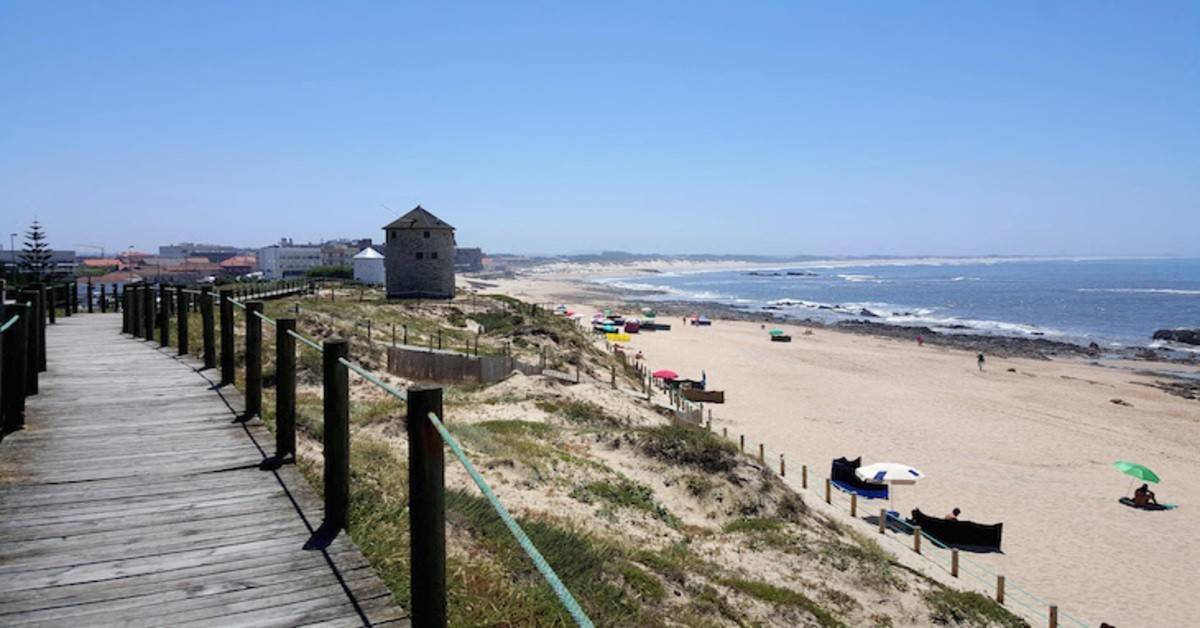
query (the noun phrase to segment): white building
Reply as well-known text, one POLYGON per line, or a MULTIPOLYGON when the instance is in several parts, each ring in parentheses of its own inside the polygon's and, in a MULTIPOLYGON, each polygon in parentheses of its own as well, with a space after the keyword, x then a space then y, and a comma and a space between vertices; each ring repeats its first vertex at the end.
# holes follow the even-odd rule
POLYGON ((383 285, 385 281, 385 275, 384 256, 371 247, 366 247, 353 257, 353 275, 355 280, 368 285, 383 285))
POLYGON ((304 276, 311 269, 321 265, 322 258, 320 245, 293 245, 290 240, 284 240, 279 244, 264 247, 258 250, 258 260, 259 268, 266 279, 280 279, 304 276))

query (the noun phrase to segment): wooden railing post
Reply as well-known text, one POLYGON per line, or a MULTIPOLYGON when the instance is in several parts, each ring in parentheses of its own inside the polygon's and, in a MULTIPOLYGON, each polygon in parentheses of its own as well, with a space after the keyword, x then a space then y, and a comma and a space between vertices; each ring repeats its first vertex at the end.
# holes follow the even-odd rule
MULTIPOLYGON (((120 308, 122 315, 122 333, 130 333, 130 309, 128 306, 128 300, 129 292, 127 289, 124 294, 120 297, 126 301, 125 306, 126 307, 120 308)), ((114 285, 114 302, 120 302, 115 299, 117 298, 115 283, 114 285)))
POLYGON ((1048 628, 1058 628, 1059 623, 1058 620, 1058 609, 1057 605, 1049 605, 1048 612, 1048 628))
POLYGON ((45 307, 45 311, 48 316, 49 324, 56 324, 57 297, 56 299, 57 286, 52 285, 43 289, 43 296, 45 307))
POLYGON ((90 314, 94 313, 94 288, 90 277, 87 282, 86 293, 86 302, 87 312, 90 314))
POLYGON ((275 417, 276 448, 275 457, 281 462, 295 456, 295 411, 296 389, 296 339, 288 332, 295 332, 297 321, 293 318, 278 318, 276 322, 276 357, 275 398, 276 402, 275 417))
POLYGON ((407 392, 407 430, 409 446, 409 501, 412 604, 412 619, 415 626, 441 627, 446 625, 446 584, 444 480, 444 446, 440 435, 428 417, 430 413, 444 419, 441 388, 410 387, 407 392))
MULTIPOLYGON (((47 371, 47 346, 46 342, 47 318, 47 296, 51 290, 47 287, 39 285, 39 291, 33 323, 36 333, 35 342, 37 350, 32 363, 36 365, 36 371, 39 373, 47 371)), ((34 393, 38 392, 35 387, 34 393)))
POLYGON ((879 526, 878 530, 879 534, 885 534, 887 527, 887 509, 885 508, 880 510, 879 517, 879 526))
POLYGON ((921 545, 922 533, 921 526, 913 526, 913 551, 919 554, 922 552, 921 545))
POLYGON ((233 304, 227 291, 220 291, 220 347, 221 385, 231 385, 235 382, 234 327, 233 304))
POLYGON ((959 575, 959 550, 951 548, 951 575, 957 578, 959 575))
POLYGON ((183 356, 187 355, 189 351, 189 314, 188 299, 190 295, 184 291, 184 289, 181 285, 175 287, 175 294, 177 318, 178 355, 183 356))
POLYGON ((39 327, 43 327, 39 305, 42 293, 41 289, 22 290, 20 299, 26 306, 24 332, 26 340, 26 358, 25 362, 26 384, 25 389, 27 396, 38 394, 38 390, 40 367, 40 354, 39 327))
POLYGON ((101 313, 108 313, 107 292, 106 284, 100 284, 99 300, 99 304, 101 313))
POLYGON ((997 575, 996 584, 996 594, 995 596, 996 602, 1002 605, 1005 603, 1005 587, 1006 581, 1004 575, 997 575))
MULTIPOLYGON (((338 360, 349 356, 349 342, 342 339, 332 339, 323 342, 324 416, 324 475, 325 519, 322 527, 332 534, 347 527, 348 520, 350 435, 349 430, 349 392, 348 369, 338 360)), ((413 498, 410 492, 409 500, 411 505, 413 498)))
POLYGON ((3 399, 2 405, 3 423, 0 438, 5 433, 20 429, 25 425, 25 399, 27 394, 29 361, 28 356, 29 345, 26 330, 31 308, 27 303, 22 306, 5 308, 6 316, 16 313, 19 317, 12 327, 0 335, 0 343, 3 353, 0 363, 2 374, 0 378, 0 395, 3 399))
POLYGON ((150 285, 142 285, 142 323, 143 327, 142 332, 142 337, 146 340, 153 340, 155 320, 156 306, 154 293, 150 285))
POLYGON ((76 314, 80 312, 79 297, 79 290, 78 281, 76 279, 69 284, 68 283, 71 293, 70 301, 72 306, 72 311, 76 314))
POLYGON ((211 369, 216 367, 215 335, 215 328, 212 296, 210 288, 206 286, 201 289, 199 305, 202 323, 203 364, 205 369, 211 369))
POLYGON ((62 289, 63 307, 63 313, 64 317, 71 317, 73 313, 73 296, 76 292, 71 289, 75 285, 70 282, 65 282, 59 285, 62 289))
POLYGON ((251 301, 246 303, 245 342, 245 414, 243 420, 256 416, 261 416, 262 402, 262 319, 257 315, 263 313, 263 301, 251 301))
POLYGON ((171 290, 160 283, 157 288, 159 303, 159 310, 157 319, 157 323, 159 328, 159 336, 160 346, 167 348, 170 344, 171 290))

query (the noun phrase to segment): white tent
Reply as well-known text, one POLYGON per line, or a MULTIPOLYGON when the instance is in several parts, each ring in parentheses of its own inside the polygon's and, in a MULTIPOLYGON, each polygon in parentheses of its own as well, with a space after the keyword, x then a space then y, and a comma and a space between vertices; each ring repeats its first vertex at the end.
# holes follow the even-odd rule
POLYGON ((383 285, 385 281, 385 275, 384 256, 371 247, 366 247, 352 258, 354 279, 364 284, 371 285, 383 285))

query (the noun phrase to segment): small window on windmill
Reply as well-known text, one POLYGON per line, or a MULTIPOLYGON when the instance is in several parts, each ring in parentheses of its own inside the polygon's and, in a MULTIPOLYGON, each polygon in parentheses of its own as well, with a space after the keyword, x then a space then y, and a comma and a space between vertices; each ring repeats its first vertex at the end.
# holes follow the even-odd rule
POLYGON ((425 238, 429 238, 430 236, 430 231, 427 230, 423 232, 423 237, 425 238))
POLYGON ((431 259, 437 259, 438 257, 438 253, 436 252, 432 252, 431 255, 431 259))
POLYGON ((417 252, 416 255, 416 259, 420 260, 423 259, 424 255, 423 252, 417 252))

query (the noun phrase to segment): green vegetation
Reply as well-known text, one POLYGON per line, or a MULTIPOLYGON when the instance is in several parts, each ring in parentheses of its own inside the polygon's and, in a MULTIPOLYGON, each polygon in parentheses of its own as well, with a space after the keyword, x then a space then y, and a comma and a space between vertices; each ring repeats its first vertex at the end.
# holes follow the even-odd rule
POLYGON ((937 623, 969 626, 981 628, 996 626, 1007 628, 1028 628, 1029 624, 988 597, 975 592, 941 588, 925 594, 925 599, 931 610, 931 619, 937 623))
POLYGON ((536 401, 536 406, 548 414, 560 415, 574 423, 593 426, 599 425, 617 427, 622 426, 623 422, 619 419, 610 415, 600 406, 592 402, 567 399, 548 399, 536 401))
POLYGON ((697 467, 702 470, 711 473, 724 473, 736 468, 737 447, 702 428, 691 426, 662 426, 641 430, 640 446, 646 454, 668 463, 697 467))
POLYGON ((644 512, 674 527, 680 526, 680 521, 668 511, 666 507, 654 500, 653 490, 644 485, 625 478, 612 481, 594 481, 578 487, 570 493, 571 497, 589 504, 600 502, 618 508, 627 508, 644 512))
POLYGON ((837 628, 846 626, 828 611, 806 596, 790 589, 778 587, 765 583, 737 578, 721 579, 721 584, 745 594, 778 606, 791 606, 798 607, 810 613, 822 627, 837 628))
POLYGON ((311 268, 307 271, 306 276, 310 278, 325 278, 348 279, 353 279, 353 271, 352 267, 346 266, 319 266, 311 268))

